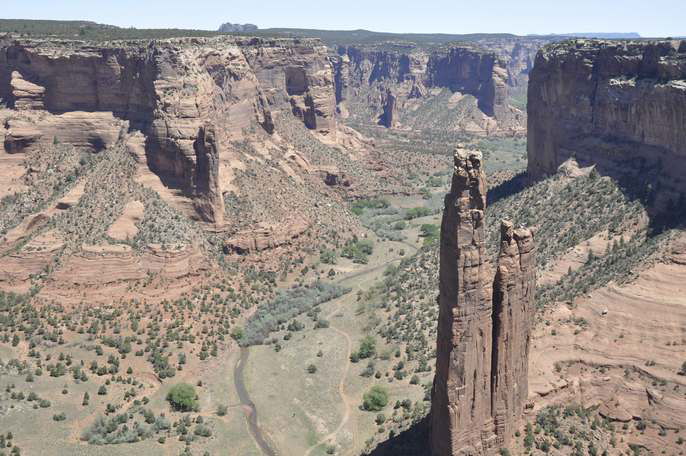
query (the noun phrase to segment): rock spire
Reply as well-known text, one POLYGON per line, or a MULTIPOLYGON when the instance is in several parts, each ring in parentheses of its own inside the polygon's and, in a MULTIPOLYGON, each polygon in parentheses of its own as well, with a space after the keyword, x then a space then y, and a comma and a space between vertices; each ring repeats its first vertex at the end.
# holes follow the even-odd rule
POLYGON ((524 229, 515 230, 510 222, 503 222, 501 233, 501 250, 491 296, 485 244, 486 183, 480 152, 458 146, 454 156, 455 166, 451 189, 446 198, 441 230, 439 315, 436 372, 432 394, 431 441, 432 452, 435 456, 474 455, 491 455, 510 444, 528 393, 527 370, 530 323, 533 310, 533 295, 535 288, 534 248, 532 231, 524 229))

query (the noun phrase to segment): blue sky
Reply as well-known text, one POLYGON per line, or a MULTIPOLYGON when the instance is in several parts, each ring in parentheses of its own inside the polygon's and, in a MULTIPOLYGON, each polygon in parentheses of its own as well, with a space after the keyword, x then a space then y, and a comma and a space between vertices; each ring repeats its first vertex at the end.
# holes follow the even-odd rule
POLYGON ((252 22, 263 28, 274 27, 287 27, 337 29, 343 30, 361 28, 378 31, 399 32, 444 33, 504 32, 519 34, 538 33, 601 32, 637 32, 645 36, 686 36, 686 0, 666 0, 653 3, 645 0, 422 0, 403 1, 373 0, 270 0, 266 1, 220 0, 1 0, 0 17, 34 19, 82 19, 122 26, 158 28, 165 27, 215 29, 223 22, 252 22))

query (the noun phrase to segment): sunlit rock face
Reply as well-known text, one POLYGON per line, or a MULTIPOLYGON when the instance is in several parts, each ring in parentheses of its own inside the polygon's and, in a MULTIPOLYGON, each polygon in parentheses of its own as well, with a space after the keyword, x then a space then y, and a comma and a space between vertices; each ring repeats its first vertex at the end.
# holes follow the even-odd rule
POLYGON ((454 151, 455 168, 450 192, 446 197, 441 232, 439 313, 436 372, 432 394, 431 447, 434 455, 489 455, 510 444, 520 420, 528 393, 528 355, 535 283, 535 266, 533 236, 530 230, 514 228, 509 222, 503 222, 501 229, 501 249, 491 295, 491 283, 486 265, 484 213, 486 205, 486 185, 480 152, 458 148, 454 151))

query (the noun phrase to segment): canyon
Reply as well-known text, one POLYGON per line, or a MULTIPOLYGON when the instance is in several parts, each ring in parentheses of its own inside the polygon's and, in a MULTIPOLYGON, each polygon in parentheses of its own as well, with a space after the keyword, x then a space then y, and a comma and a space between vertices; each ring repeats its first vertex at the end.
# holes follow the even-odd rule
POLYGON ((545 40, 529 39, 498 39, 494 38, 444 45, 421 45, 389 42, 377 44, 338 46, 333 57, 336 79, 336 93, 339 110, 345 118, 351 114, 361 120, 375 122, 388 128, 407 128, 420 127, 412 122, 411 115, 422 103, 441 94, 443 90, 449 91, 451 103, 464 105, 467 115, 450 128, 481 134, 511 134, 524 132, 526 124, 526 112, 513 105, 511 96, 525 94, 529 71, 533 66, 534 55, 545 40))
POLYGON ((594 165, 601 173, 639 175, 649 175, 660 187, 656 194, 656 204, 666 208, 670 199, 675 204, 686 189, 683 182, 686 139, 684 127, 686 118, 686 41, 607 41, 574 40, 549 46, 539 53, 530 76, 528 111, 528 174, 533 179, 554 174, 562 163, 573 158, 583 166, 594 165))
POLYGON ((491 456, 513 454, 679 454, 683 445, 686 302, 683 175, 686 40, 563 40, 560 36, 376 34, 365 32, 251 30, 252 37, 204 31, 148 31, 81 23, 67 32, 0 34, 0 343, 0 438, 29 454, 101 454, 227 453, 244 454, 491 456), (195 385, 198 410, 177 410, 167 402, 172 384, 195 385), (46 439, 35 439, 25 428, 46 430, 46 439))

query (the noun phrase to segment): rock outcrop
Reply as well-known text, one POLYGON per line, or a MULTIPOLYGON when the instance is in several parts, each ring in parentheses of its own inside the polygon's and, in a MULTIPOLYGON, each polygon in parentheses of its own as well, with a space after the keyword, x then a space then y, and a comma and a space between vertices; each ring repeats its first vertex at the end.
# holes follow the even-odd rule
POLYGON ((284 39, 270 40, 252 39, 240 42, 241 49, 254 72, 270 105, 277 104, 284 100, 289 100, 294 115, 302 120, 309 129, 331 136, 336 134, 336 98, 334 84, 334 72, 326 47, 320 41, 313 39, 302 39, 288 40, 284 39))
POLYGON ((484 215, 486 200, 486 184, 480 154, 458 148, 455 155, 455 168, 450 192, 445 198, 445 209, 441 228, 439 317, 437 343, 437 362, 432 398, 432 433, 431 442, 433 454, 438 456, 486 454, 487 450, 496 447, 491 414, 491 379, 492 303, 487 291, 484 215))
POLYGON ((358 98, 375 112, 380 124, 389 127, 397 125, 397 114, 412 108, 405 101, 422 99, 443 89, 474 97, 477 111, 484 119, 477 119, 478 126, 474 128, 484 131, 524 131, 525 113, 510 104, 510 94, 522 95, 526 88, 526 82, 537 51, 546 40, 518 38, 513 37, 468 44, 437 46, 419 46, 412 43, 385 43, 377 45, 354 45, 338 46, 337 55, 332 58, 335 73, 336 97, 340 112, 347 116, 349 103, 358 98), (396 123, 388 123, 388 91, 394 94, 393 104, 396 111, 396 123))
POLYGON ((325 47, 317 40, 238 38, 225 37, 105 42, 94 44, 77 41, 50 41, 28 40, 0 37, 0 99, 11 109, 12 115, 0 119, 5 150, 15 154, 46 143, 59 142, 98 152, 134 131, 142 132, 148 167, 169 187, 177 189, 194 199, 198 217, 206 222, 221 224, 223 219, 221 163, 231 163, 230 143, 244 139, 245 131, 258 128, 271 135, 275 129, 270 107, 289 100, 293 113, 310 129, 335 138, 336 110, 333 69, 325 47))
POLYGON ((513 230, 511 224, 503 222, 501 249, 493 296, 489 295, 489 281, 486 266, 484 212, 486 205, 486 186, 480 153, 459 148, 455 151, 455 169, 450 192, 446 197, 441 232, 439 313, 436 372, 432 394, 431 445, 433 454, 437 456, 468 455, 489 455, 510 444, 528 393, 527 374, 529 335, 535 285, 534 250, 532 233, 527 230, 513 230))
POLYGON ((616 41, 575 40, 547 46, 538 53, 529 83, 528 120, 528 173, 534 179, 555 173, 559 166, 572 156, 582 165, 594 164, 601 172, 616 173, 628 168, 659 168, 661 195, 665 198, 678 198, 686 189, 683 179, 686 170, 686 41, 616 41))
POLYGON ((248 23, 244 24, 233 24, 228 22, 222 24, 218 29, 219 32, 228 33, 238 33, 253 32, 258 30, 258 26, 253 24, 248 23))
POLYGON ((311 227, 308 223, 301 219, 297 219, 285 226, 281 226, 277 232, 273 227, 261 227, 254 230, 241 232, 224 243, 223 249, 226 254, 233 254, 244 255, 272 249, 289 244, 305 233, 311 227))
POLYGON ((383 107, 383 111, 379 119, 379 124, 389 128, 395 127, 397 125, 398 107, 398 101, 396 96, 391 89, 388 89, 384 95, 383 107))

